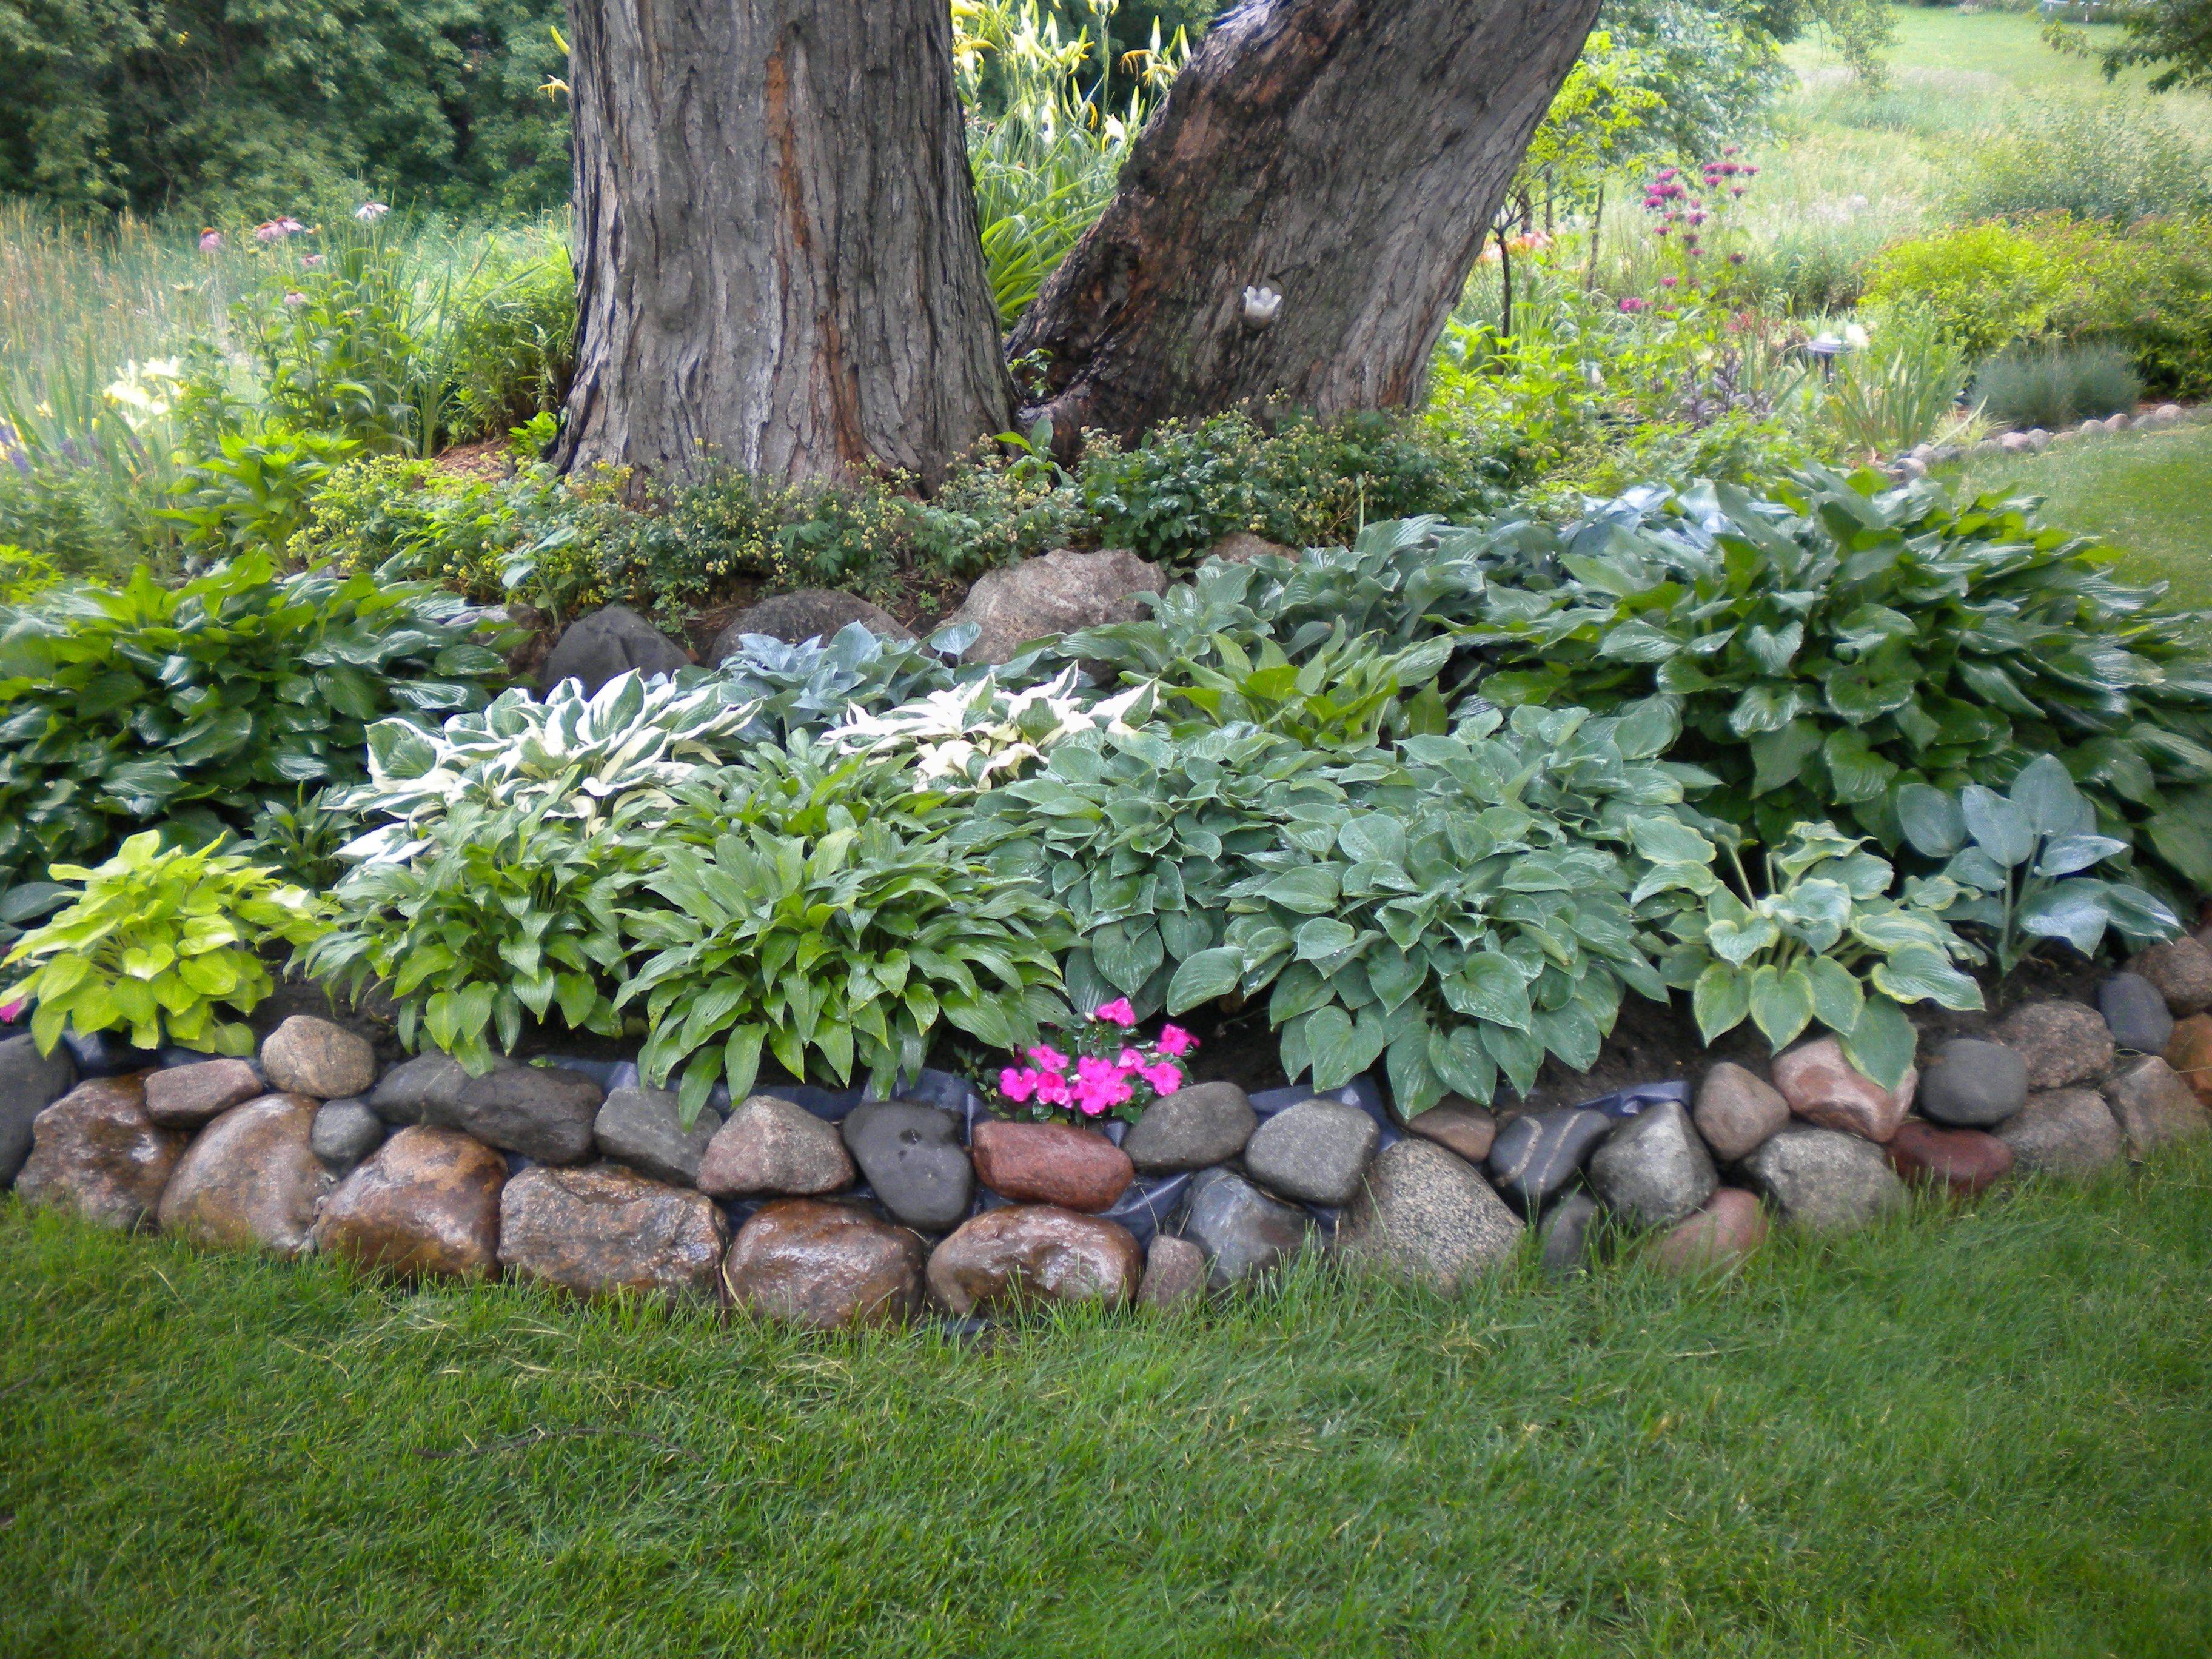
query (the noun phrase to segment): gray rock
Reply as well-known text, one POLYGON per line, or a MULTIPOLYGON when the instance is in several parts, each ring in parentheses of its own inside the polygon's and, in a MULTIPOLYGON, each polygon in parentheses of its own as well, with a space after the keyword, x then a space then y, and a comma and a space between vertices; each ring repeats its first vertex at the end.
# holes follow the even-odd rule
POLYGON ((374 1048, 367 1039, 330 1021, 308 1015, 296 1015, 284 1020, 261 1046, 261 1064, 271 1091, 304 1095, 317 1099, 349 1098, 366 1094, 378 1079, 374 1048))
POLYGON ((1082 552, 1062 548, 1015 565, 987 571, 974 585, 963 605, 947 621, 946 626, 974 624, 980 633, 963 655, 963 662, 995 664, 1008 661, 1029 641, 1103 623, 1139 620, 1146 611, 1136 596, 1165 590, 1164 573, 1125 549, 1082 552))
POLYGON ((972 1164, 957 1142, 957 1120, 938 1108, 909 1101, 865 1102, 847 1116, 842 1127, 844 1145, 880 1201, 896 1219, 927 1231, 942 1231, 955 1226, 967 1215, 975 1187, 972 1164))
POLYGON ((40 1112, 68 1093, 76 1084, 76 1068, 67 1049, 58 1045, 52 1055, 40 1055, 33 1039, 27 1034, 0 1040, 0 1190, 10 1186, 31 1152, 33 1121, 40 1112))
POLYGON ((912 641, 915 635, 878 606, 854 594, 833 590, 810 588, 769 597, 736 614, 714 640, 708 659, 717 666, 740 650, 746 635, 763 635, 791 644, 830 639, 854 622, 880 637, 912 641))
POLYGON ((1176 1232, 1180 1237, 1198 1247, 1206 1258, 1207 1287, 1218 1291, 1260 1277, 1286 1263, 1305 1245, 1310 1223, 1304 1212, 1274 1200, 1233 1171, 1212 1168, 1193 1180, 1176 1232))
POLYGON ((1791 1126, 1769 1139, 1744 1162, 1752 1186, 1774 1205, 1785 1224, 1809 1231, 1836 1232, 1856 1230, 1905 1205, 1908 1193, 1880 1145, 1849 1133, 1807 1126, 1791 1126))
POLYGON ((1300 550, 1288 545, 1270 541, 1250 532, 1239 530, 1223 536, 1208 550, 1206 557, 1231 564, 1247 563, 1261 557, 1274 557, 1297 562, 1302 556, 1300 550))
POLYGON ((1513 1253, 1523 1231, 1522 1224, 1474 1167, 1436 1143, 1410 1137, 1381 1152, 1371 1164, 1361 1193, 1347 1209, 1337 1236, 1337 1252, 1350 1263, 1374 1267, 1449 1294, 1513 1253))
POLYGON ((1244 1147, 1243 1160, 1249 1175, 1274 1193, 1301 1202, 1338 1207, 1350 1201, 1380 1139, 1380 1124, 1364 1110, 1340 1101, 1315 1097, 1278 1112, 1261 1123, 1244 1147))
POLYGON ((1570 1184, 1595 1147, 1613 1128, 1614 1121, 1601 1112, 1578 1108, 1562 1108, 1516 1117, 1499 1129, 1487 1163, 1492 1179, 1516 1208, 1528 1214, 1570 1184))
POLYGON ((2172 1036, 2176 1020, 2163 994, 2148 980, 2135 972, 2120 972, 2104 981, 2098 989, 2098 1006, 2118 1048, 2148 1054, 2162 1054, 2172 1036))
POLYGON ((1207 1285, 1207 1266, 1203 1251, 1194 1243, 1165 1233, 1155 1235, 1147 1251, 1145 1270, 1136 1295, 1137 1304, 1167 1310, 1202 1296, 1207 1285))
POLYGON ((2186 1017, 2212 1008, 2212 951, 2194 937, 2184 936, 2145 948, 2130 964, 2133 971, 2145 978, 2160 992, 2175 1017, 2186 1017))
POLYGON ((2027 1058, 2019 1050, 2005 1043, 1963 1037, 1947 1040, 1920 1083, 1916 1102, 1923 1113, 1933 1121, 1956 1127, 1980 1127, 2000 1122, 2019 1111, 2028 1096, 2027 1058))
POLYGON ((697 1167, 695 1176, 701 1189, 720 1198, 761 1195, 819 1196, 852 1184, 854 1167, 836 1127, 792 1102, 769 1095, 756 1093, 737 1105, 713 1138, 697 1167))
POLYGON ((2012 1150, 2016 1170, 2072 1178, 2089 1176, 2119 1159, 2124 1152, 2123 1130, 2100 1093, 2085 1088, 2068 1088, 2033 1093, 2021 1110, 1992 1132, 2012 1150))
POLYGON ((2022 1006, 2008 1015, 1993 1034, 1998 1041, 2019 1051, 2027 1063, 2027 1085, 2033 1090, 2053 1090, 2094 1079, 2111 1066, 2116 1051, 2112 1036, 2100 1014, 2081 1004, 2067 1001, 2051 1001, 2022 1006))
POLYGON ((1601 1211, 1597 1203, 1588 1193, 1577 1191, 1567 1194, 1551 1208, 1539 1226, 1539 1262, 1545 1278, 1556 1280, 1572 1277, 1587 1270, 1591 1230, 1601 1211))
POLYGON ((404 1126, 431 1121, 443 1121, 457 1104, 462 1091, 472 1079, 460 1063, 437 1049, 429 1049, 393 1067, 381 1078, 366 1097, 369 1105, 390 1125, 404 1126))
POLYGON ((1741 1159, 1789 1122, 1789 1104, 1772 1085, 1741 1065, 1723 1061, 1712 1066, 1699 1084, 1693 1114, 1695 1126, 1716 1158, 1732 1164, 1741 1159))
POLYGON ((711 1107, 702 1107, 696 1121, 687 1130, 681 1123, 676 1092, 641 1086, 615 1090, 606 1097, 594 1121, 593 1137, 603 1155, 665 1182, 681 1186, 696 1186, 702 1158, 725 1118, 711 1107))
POLYGON ((1244 1091, 1231 1082, 1209 1082, 1188 1085, 1148 1105, 1125 1138, 1121 1146, 1140 1174, 1158 1174, 1202 1169, 1224 1162, 1243 1151, 1259 1122, 1244 1091))
POLYGON ((155 1122, 167 1127, 198 1128, 227 1110, 269 1091, 255 1066, 240 1059, 204 1059, 152 1073, 144 1079, 147 1115, 155 1122))
POLYGON ((341 1175, 346 1173, 380 1147, 389 1133, 389 1125, 362 1099, 331 1100, 321 1105, 314 1115, 310 1137, 311 1149, 318 1158, 341 1175))
POLYGON ((426 1122, 460 1130, 490 1146, 514 1152, 538 1163, 560 1165, 582 1163, 592 1154, 593 1122, 604 1097, 599 1084, 581 1073, 551 1067, 514 1065, 469 1080, 451 1108, 434 1107, 426 1112, 426 1122))
POLYGON ((564 679, 578 680, 586 696, 592 696, 620 675, 635 670, 647 678, 669 674, 690 665, 690 654, 625 605, 611 605, 570 623, 548 655, 540 673, 540 686, 548 690, 564 679))
POLYGON ((1590 1156, 1589 1181, 1601 1200, 1631 1223, 1644 1227, 1668 1227, 1697 1210, 1720 1184, 1713 1160, 1681 1104, 1672 1100, 1662 1102, 1618 1124, 1590 1156))
POLYGON ((2212 1115, 2191 1087, 2163 1059, 2153 1056, 2138 1060, 2106 1084, 2104 1093, 2121 1128, 2130 1157, 2138 1159, 2166 1145, 2202 1137, 2212 1130, 2212 1115))

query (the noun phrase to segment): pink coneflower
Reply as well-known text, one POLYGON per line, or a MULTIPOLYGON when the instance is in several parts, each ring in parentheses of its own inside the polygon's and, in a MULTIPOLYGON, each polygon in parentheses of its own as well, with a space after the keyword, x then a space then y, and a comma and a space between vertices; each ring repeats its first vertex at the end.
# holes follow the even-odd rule
POLYGON ((198 241, 198 250, 204 255, 213 255, 221 252, 225 246, 225 240, 221 233, 211 228, 204 228, 198 241))
POLYGON ((1631 295, 1624 297, 1619 301, 1619 309, 1621 313, 1632 314, 1642 313, 1648 308, 1648 302, 1641 297, 1631 295))
POLYGON ((321 267, 325 262, 325 256, 319 254, 310 254, 302 258, 301 262, 303 268, 313 269, 321 267))
POLYGON ((358 221, 364 222, 374 222, 388 214, 390 210, 388 204, 376 201, 368 201, 356 210, 354 216, 358 221))
POLYGON ((1670 274, 1660 277, 1660 283, 1662 288, 1671 289, 1677 285, 1677 278, 1670 274))
POLYGON ((298 291, 289 291, 283 295, 283 302, 285 306, 294 307, 307 305, 308 297, 298 291))

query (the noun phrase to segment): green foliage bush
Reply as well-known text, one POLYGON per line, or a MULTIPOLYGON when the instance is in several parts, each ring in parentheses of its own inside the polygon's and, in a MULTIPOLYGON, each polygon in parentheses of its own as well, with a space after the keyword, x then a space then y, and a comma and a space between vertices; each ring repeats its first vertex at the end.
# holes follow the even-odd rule
POLYGON ((273 991, 273 981, 258 952, 271 945, 307 946, 326 929, 326 902, 213 844, 199 849, 162 848, 159 834, 149 830, 126 838, 112 857, 96 868, 58 864, 52 874, 73 890, 68 908, 15 944, 5 965, 33 964, 0 999, 11 1004, 30 1000, 32 1034, 42 1051, 52 1052, 66 1027, 85 1036, 121 1028, 135 1046, 151 1050, 167 1042, 233 1055, 251 1054, 255 1041, 247 1024, 220 1017, 223 1010, 248 1013, 273 991))
POLYGON ((254 436, 225 434, 213 452, 184 470, 172 492, 179 503, 164 515, 181 526, 180 543, 188 552, 222 557, 285 546, 305 523, 317 492, 360 446, 349 438, 269 427, 254 436))
POLYGON ((1821 473, 1760 501, 1723 485, 1675 497, 1656 489, 1622 501, 1561 535, 1555 576, 1533 566, 1527 592, 1492 588, 1488 621, 1467 633, 1495 653, 1481 694, 1503 704, 1572 702, 1603 708, 1656 695, 1680 699, 1687 738, 1678 757, 1711 769, 1722 781, 1705 808, 1775 845, 1797 823, 1844 811, 1893 847, 1899 836, 1892 799, 1902 782, 2004 787, 2039 753, 2056 753, 2094 800, 2101 828, 2189 885, 2212 888, 2212 836, 2198 801, 2212 774, 2212 675, 2187 653, 2190 618, 2161 605, 2161 590, 2126 587, 2109 574, 2118 553, 2034 522, 2032 501, 1987 498, 1960 507, 1928 484, 1884 494, 1821 473))
POLYGON ((2053 212, 2123 227, 2149 216, 2194 214, 2212 208, 2212 155, 2153 107, 2137 101, 2056 105, 2037 119, 1978 139, 1963 168, 1954 202, 1956 213, 1964 219, 2014 218, 2053 212))
POLYGON ((9 615, 0 630, 0 886, 42 877, 50 861, 102 857, 135 831, 164 824, 201 845, 225 830, 244 830, 265 799, 290 798, 301 785, 361 778, 367 727, 391 714, 431 716, 480 707, 505 665, 480 640, 478 623, 450 594, 319 569, 279 576, 265 553, 232 560, 179 586, 164 586, 143 566, 120 588, 70 586, 9 615))

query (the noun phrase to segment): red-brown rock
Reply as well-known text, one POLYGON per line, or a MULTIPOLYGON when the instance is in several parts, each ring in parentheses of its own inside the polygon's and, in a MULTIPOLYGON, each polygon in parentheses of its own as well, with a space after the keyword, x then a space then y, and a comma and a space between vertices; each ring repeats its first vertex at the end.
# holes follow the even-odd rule
POLYGON ((970 1151, 977 1177, 985 1187, 1016 1201, 1056 1205, 1076 1211, 1096 1212, 1109 1208, 1131 1183, 1135 1172, 1129 1157, 1099 1133, 1072 1125, 1050 1122, 1014 1122, 987 1119, 975 1125, 970 1151))
POLYGON ((504 1156, 459 1131, 423 1126, 404 1127, 353 1172, 326 1200, 312 1234, 315 1249, 403 1275, 477 1279, 497 1276, 501 1199, 507 1172, 504 1156))
POLYGON ((2212 1106, 2212 1015, 2196 1015, 2178 1021, 2165 1055, 2168 1066, 2189 1085, 2202 1102, 2212 1106))
POLYGON ((1412 1133, 1444 1146, 1469 1163, 1479 1166, 1487 1158, 1496 1137, 1498 1126, 1492 1113, 1473 1103, 1448 1100, 1410 1119, 1406 1126, 1412 1133))
POLYGON ((151 1221, 160 1197, 187 1142, 185 1134, 155 1125, 145 1113, 143 1076, 91 1079, 46 1108, 33 1121, 33 1149, 16 1181, 15 1191, 33 1206, 69 1209, 93 1223, 119 1230, 131 1230, 151 1221))
POLYGON ((218 1116, 187 1148, 167 1183, 157 1212, 162 1231, 210 1249, 264 1250, 295 1258, 307 1249, 319 1205, 332 1184, 326 1167, 312 1149, 311 1138, 318 1103, 302 1095, 270 1094, 237 1106, 218 1116))
POLYGON ((723 1264, 723 1280, 733 1304, 763 1316, 822 1329, 896 1322, 912 1316, 921 1304, 925 1249, 920 1236, 851 1205, 811 1199, 789 1199, 764 1205, 741 1228, 723 1264))
POLYGON ((929 1258, 927 1273, 929 1291, 950 1312, 962 1316, 1018 1299, 1034 1302, 1127 1304, 1136 1293, 1144 1267, 1143 1255, 1133 1236, 1119 1224, 1054 1206, 1024 1205, 988 1211, 969 1219, 939 1243, 929 1258))
POLYGON ((237 1059, 218 1059, 149 1073, 145 1078, 145 1108, 150 1120, 165 1127, 197 1129, 228 1109, 270 1092, 249 1063, 237 1059))
POLYGON ((1886 1143, 1895 1133, 1912 1103, 1918 1073, 1910 1067, 1895 1090, 1885 1089, 1850 1065, 1837 1038, 1827 1036, 1802 1044, 1777 1058, 1772 1066, 1772 1083, 1795 1114, 1818 1126, 1854 1134, 1875 1143, 1886 1143))
POLYGON ((1741 1161, 1789 1123, 1790 1105, 1774 1087, 1741 1065, 1723 1061, 1714 1064, 1699 1084, 1693 1111, 1693 1123, 1717 1160, 1726 1164, 1741 1161))
POLYGON ((1907 1120, 1884 1148, 1893 1170, 1911 1185, 1942 1185, 1963 1197, 1979 1194, 2011 1170, 2014 1160, 2011 1148, 1995 1135, 1976 1129, 1942 1127, 1919 1120, 1907 1120))
POLYGON ((1651 1248, 1652 1261, 1663 1271, 1676 1274, 1688 1274, 1729 1266, 1750 1254, 1765 1241, 1769 1229, 1764 1211, 1756 1195, 1740 1188, 1720 1188, 1698 1210, 1655 1241, 1651 1248))
POLYGON ((627 1291, 715 1297, 722 1256, 729 1237, 727 1224, 714 1201, 703 1194, 659 1182, 621 1165, 604 1164, 579 1168, 538 1165, 524 1170, 506 1182, 500 1200, 499 1261, 510 1277, 545 1283, 583 1297, 627 1291))

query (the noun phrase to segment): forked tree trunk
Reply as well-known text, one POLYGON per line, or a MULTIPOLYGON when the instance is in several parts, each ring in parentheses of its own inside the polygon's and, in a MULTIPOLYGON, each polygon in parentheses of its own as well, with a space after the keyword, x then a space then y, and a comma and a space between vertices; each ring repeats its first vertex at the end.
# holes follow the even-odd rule
POLYGON ((578 362, 557 457, 566 467, 605 462, 684 473, 708 454, 780 480, 827 479, 876 462, 931 477, 981 435, 1004 428, 1012 404, 980 246, 944 0, 570 0, 575 197, 580 229, 578 362))
POLYGON ((1130 440, 1161 420, 1274 400, 1322 415, 1409 404, 1422 393, 1428 361, 1531 134, 1580 52, 1599 0, 1249 0, 1218 20, 1133 148, 1111 204, 1060 264, 1009 342, 1012 358, 1039 352, 1044 394, 1024 416, 1049 416, 1061 438, 1088 426, 1130 440), (1284 300, 1272 323, 1246 316, 1245 288, 1273 288, 1284 300))

